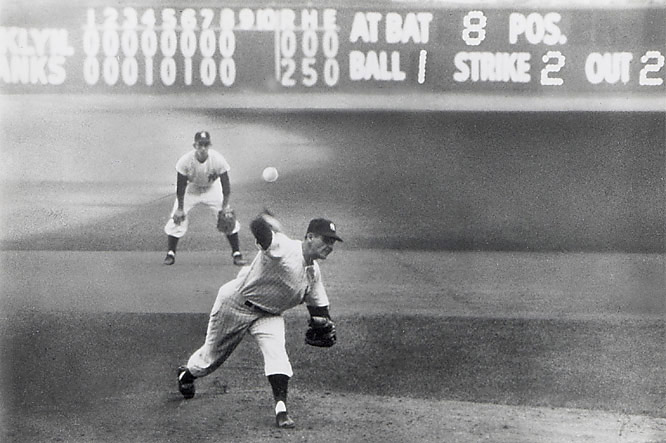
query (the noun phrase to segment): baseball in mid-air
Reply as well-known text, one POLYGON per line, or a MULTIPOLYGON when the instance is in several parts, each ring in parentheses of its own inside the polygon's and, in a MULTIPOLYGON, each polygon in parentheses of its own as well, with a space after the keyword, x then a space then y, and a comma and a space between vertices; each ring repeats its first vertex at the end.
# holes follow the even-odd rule
POLYGON ((274 167, 267 167, 263 170, 262 175, 262 177, 264 181, 269 182, 273 182, 277 180, 278 176, 278 172, 276 168, 274 167))

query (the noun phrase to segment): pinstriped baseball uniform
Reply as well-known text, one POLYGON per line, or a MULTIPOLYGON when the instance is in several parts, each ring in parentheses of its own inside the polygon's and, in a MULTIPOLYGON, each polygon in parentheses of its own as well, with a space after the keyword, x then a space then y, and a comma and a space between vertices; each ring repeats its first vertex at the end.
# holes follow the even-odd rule
POLYGON ((267 251, 258 254, 251 266, 239 272, 240 281, 238 292, 257 306, 269 312, 278 314, 299 304, 304 301, 311 306, 327 306, 329 302, 325 289, 322 282, 318 263, 315 261, 308 267, 302 255, 302 242, 298 240, 293 240, 281 233, 274 233, 273 242, 267 251))
POLYGON ((293 373, 285 348, 285 332, 283 312, 304 302, 309 306, 328 306, 329 301, 322 282, 318 262, 308 266, 303 256, 301 240, 294 240, 279 232, 274 232, 272 243, 266 251, 260 250, 251 264, 241 269, 236 278, 221 287, 210 315, 205 343, 189 359, 187 366, 194 377, 201 377, 214 371, 226 360, 248 332, 255 338, 263 354, 265 375, 284 374, 291 377, 293 373))

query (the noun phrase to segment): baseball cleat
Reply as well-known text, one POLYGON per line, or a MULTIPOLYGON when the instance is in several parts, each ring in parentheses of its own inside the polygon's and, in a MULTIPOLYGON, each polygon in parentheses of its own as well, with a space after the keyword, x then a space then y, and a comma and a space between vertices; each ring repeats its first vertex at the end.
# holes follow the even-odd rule
POLYGON ((233 264, 237 266, 243 266, 247 264, 247 261, 245 260, 240 252, 235 252, 232 257, 233 259, 233 264))
POLYGON ((195 377, 191 373, 187 367, 182 366, 178 368, 178 387, 180 392, 184 397, 186 399, 190 399, 194 397, 195 393, 195 387, 194 383, 195 377))
POLYGON ((294 428, 295 424, 293 420, 289 417, 287 411, 282 411, 284 412, 279 412, 276 416, 276 426, 279 428, 287 428, 285 429, 294 428))
POLYGON ((164 264, 167 265, 173 265, 175 262, 175 253, 174 253, 171 251, 169 251, 166 256, 164 260, 164 264))

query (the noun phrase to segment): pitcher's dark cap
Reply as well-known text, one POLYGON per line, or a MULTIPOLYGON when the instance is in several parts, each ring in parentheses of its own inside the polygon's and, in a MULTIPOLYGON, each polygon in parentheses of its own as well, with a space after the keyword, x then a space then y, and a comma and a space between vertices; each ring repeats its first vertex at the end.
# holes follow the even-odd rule
POLYGON ((194 139, 195 143, 200 143, 198 144, 206 145, 211 143, 210 133, 206 131, 200 131, 195 134, 195 138, 194 139))
POLYGON ((317 218, 311 220, 308 226, 307 232, 331 238, 341 242, 343 241, 338 235, 336 231, 336 226, 332 221, 325 219, 321 218, 317 218))

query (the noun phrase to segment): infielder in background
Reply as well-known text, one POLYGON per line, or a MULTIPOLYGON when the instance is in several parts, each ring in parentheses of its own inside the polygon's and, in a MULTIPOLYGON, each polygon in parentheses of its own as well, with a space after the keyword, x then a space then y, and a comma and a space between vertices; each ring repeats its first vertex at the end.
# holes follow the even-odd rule
POLYGON ((280 224, 270 213, 264 212, 251 222, 250 228, 260 249, 252 263, 241 270, 235 279, 221 286, 210 314, 205 342, 188 360, 187 365, 178 368, 179 391, 186 398, 192 398, 195 394, 194 380, 212 373, 227 359, 248 332, 254 337, 263 355, 265 373, 271 386, 275 402, 276 425, 281 428, 292 428, 294 423, 288 414, 286 405, 289 378, 294 374, 285 347, 285 322, 281 313, 304 302, 311 316, 305 342, 314 346, 329 347, 336 343, 335 326, 330 318, 328 297, 322 282, 319 266, 316 260, 325 259, 332 252, 334 243, 343 240, 338 236, 334 223, 325 219, 314 219, 310 222, 303 241, 291 239, 281 232, 280 224))
POLYGON ((177 177, 176 198, 170 217, 164 229, 168 237, 168 251, 164 261, 166 265, 174 264, 178 240, 184 236, 188 228, 188 214, 195 205, 202 204, 212 209, 217 217, 217 226, 226 236, 231 247, 233 261, 235 265, 241 266, 247 264, 240 251, 239 238, 240 223, 236 219, 233 211, 230 206, 231 187, 228 173, 230 166, 224 157, 217 151, 210 149, 211 141, 210 133, 206 131, 200 131, 195 134, 193 145, 194 149, 181 157, 176 164, 177 177))

